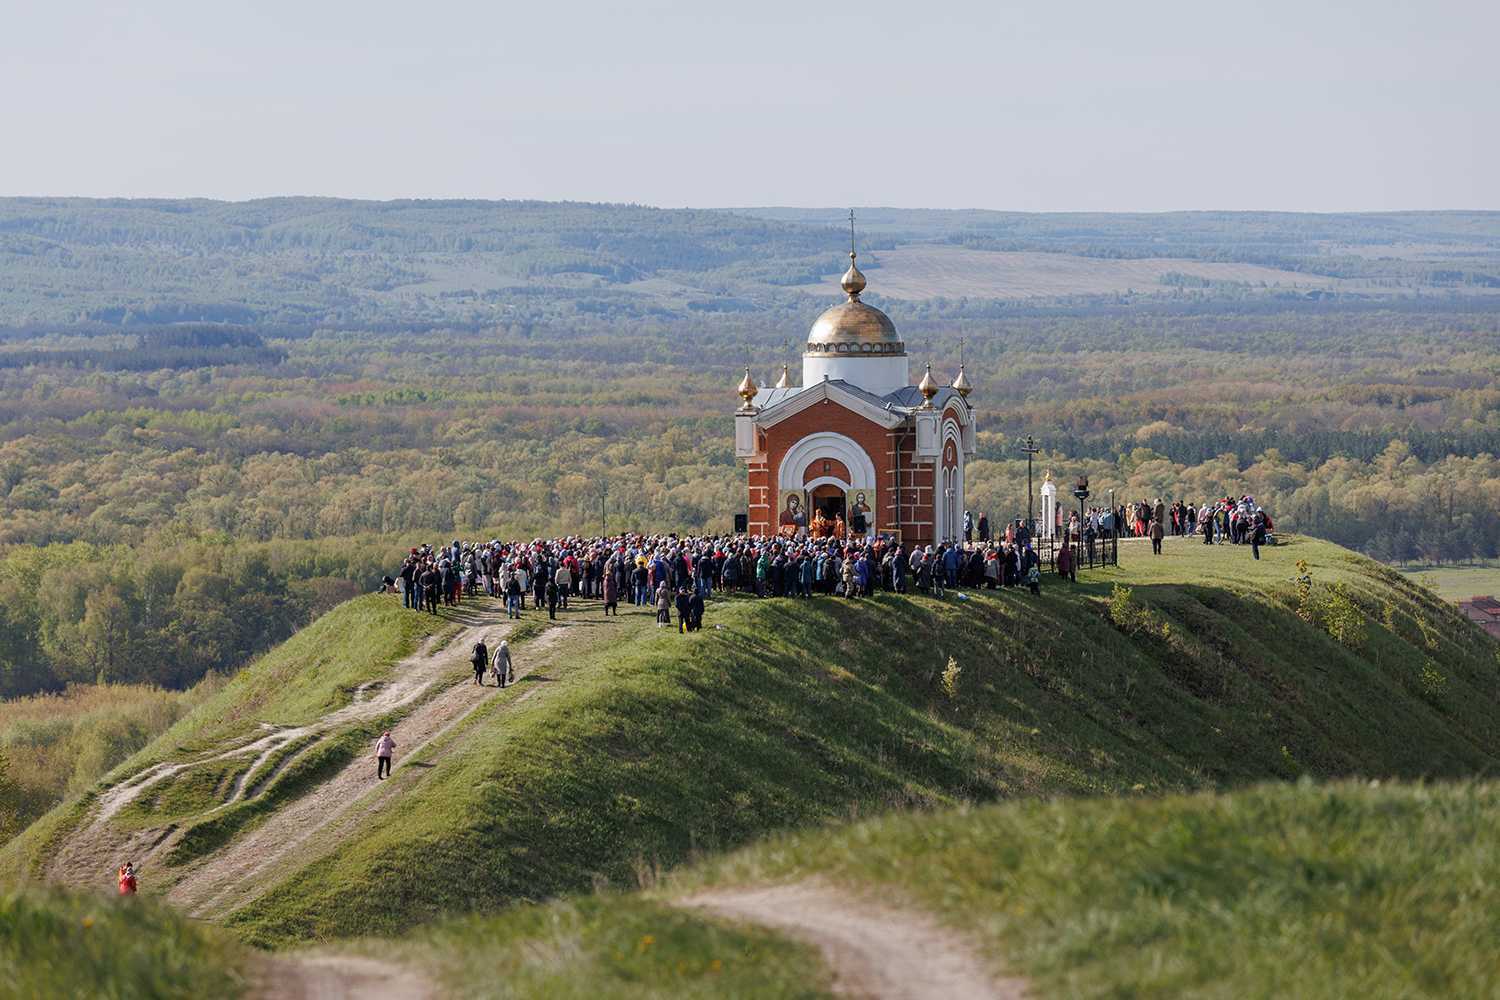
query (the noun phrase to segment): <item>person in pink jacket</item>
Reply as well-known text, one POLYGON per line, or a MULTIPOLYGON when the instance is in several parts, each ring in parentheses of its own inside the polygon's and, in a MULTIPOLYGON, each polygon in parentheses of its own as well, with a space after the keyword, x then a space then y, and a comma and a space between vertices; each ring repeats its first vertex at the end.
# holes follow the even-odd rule
POLYGON ((378 780, 382 780, 391 773, 392 754, 396 744, 389 731, 385 731, 376 743, 377 773, 378 780))

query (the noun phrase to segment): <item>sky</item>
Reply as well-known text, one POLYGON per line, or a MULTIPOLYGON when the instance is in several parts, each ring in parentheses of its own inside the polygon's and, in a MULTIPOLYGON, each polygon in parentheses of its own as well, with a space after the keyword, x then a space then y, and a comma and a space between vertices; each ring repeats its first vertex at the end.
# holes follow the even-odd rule
POLYGON ((1490 0, 1206 3, 1100 0, 895 3, 757 0, 745 3, 462 0, 214 3, 0 0, 0 195, 247 198, 281 196, 527 198, 641 203, 669 207, 861 205, 1051 211, 1500 209, 1500 3, 1490 0))

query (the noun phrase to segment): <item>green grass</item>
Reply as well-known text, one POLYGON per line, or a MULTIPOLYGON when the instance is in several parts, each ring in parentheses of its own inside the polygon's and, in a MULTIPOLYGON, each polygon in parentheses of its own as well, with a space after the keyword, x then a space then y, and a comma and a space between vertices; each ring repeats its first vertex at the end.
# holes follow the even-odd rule
POLYGON ((1417 566, 1405 568, 1402 571, 1446 600, 1459 600, 1479 596, 1500 596, 1500 564, 1488 562, 1476 565, 1417 566))
POLYGON ((0 896, 0 998, 109 997, 124 1000, 151 1000, 173 998, 234 997, 243 993, 242 951, 227 935, 177 916, 170 908, 137 898, 123 900, 89 895, 29 890, 0 896))
MULTIPOLYGON (((1125 568, 1091 573, 1077 587, 1048 578, 1038 599, 1024 592, 930 599, 714 601, 705 631, 690 637, 655 629, 646 611, 606 622, 592 608, 564 616, 564 653, 454 726, 393 778, 397 792, 355 839, 321 849, 227 921, 243 940, 268 947, 380 934, 408 940, 371 946, 431 962, 446 990, 459 995, 818 996, 828 985, 807 950, 768 934, 665 908, 663 897, 701 884, 821 876, 932 910, 1049 996, 1489 995, 1500 987, 1490 953, 1500 913, 1491 843, 1500 803, 1494 783, 1368 787, 1349 778, 1482 779, 1500 766, 1498 646, 1431 593, 1398 573, 1324 543, 1291 537, 1253 563, 1247 550, 1172 542, 1161 558, 1130 550, 1125 568)), ((432 622, 365 597, 343 606, 264 659, 139 757, 148 760, 192 753, 248 720, 299 721, 343 703, 353 685, 385 676, 432 622)), ((177 862, 203 857, 355 750, 335 739, 284 771, 261 798, 202 819, 179 846, 177 862)), ((82 800, 53 813, 23 839, 36 852, 78 816, 82 800)))
POLYGON ((257 944, 400 932, 445 915, 546 898, 602 884, 625 888, 650 881, 659 870, 775 832, 912 807, 937 808, 1016 797, 1158 794, 1240 786, 1273 778, 1483 776, 1500 765, 1500 731, 1493 725, 1497 647, 1427 592, 1387 569, 1324 543, 1293 539, 1254 564, 1245 549, 1174 544, 1157 560, 1145 553, 1077 588, 1049 581, 1040 600, 1021 592, 942 601, 889 596, 867 601, 728 601, 711 606, 708 631, 687 637, 652 629, 647 614, 584 624, 596 634, 546 679, 528 678, 517 691, 538 690, 524 705, 498 700, 448 737, 456 751, 436 767, 406 773, 404 791, 359 838, 289 876, 229 921, 257 944), (1111 587, 1122 579, 1133 583, 1132 603, 1163 628, 1125 632, 1107 616, 1111 587), (1354 649, 1329 635, 1328 604, 1338 594, 1364 624, 1364 639, 1354 649), (1304 621, 1294 584, 1297 560, 1307 559, 1314 581, 1304 621), (951 657, 960 669, 954 697, 945 693, 942 675, 951 657), (1439 692, 1421 687, 1428 667, 1444 678, 1439 692))
POLYGON ((446 996, 461 998, 547 997, 556 1000, 676 998, 710 1000, 725 998, 804 1000, 828 996, 827 974, 814 950, 757 927, 732 927, 640 896, 608 895, 561 901, 546 906, 519 906, 498 917, 477 917, 446 923, 393 946, 384 942, 370 947, 371 955, 400 958, 429 968, 446 996))
POLYGON ((250 734, 260 720, 288 726, 310 724, 325 714, 348 704, 357 685, 386 678, 394 664, 414 651, 420 641, 430 635, 458 630, 449 617, 413 613, 389 595, 366 595, 340 605, 333 614, 323 616, 243 670, 220 691, 166 734, 145 757, 129 762, 134 768, 157 759, 221 746, 225 740, 250 734))
POLYGON ((1032 980, 1038 996, 1099 997, 1476 997, 1500 995, 1500 966, 1493 945, 1500 937, 1500 870, 1493 833, 1500 821, 1500 784, 1388 785, 1298 783, 1184 797, 1037 801, 939 813, 890 816, 836 830, 787 835, 669 880, 659 894, 671 896, 709 883, 753 884, 817 875, 887 899, 903 898, 970 936, 997 963, 1032 980))

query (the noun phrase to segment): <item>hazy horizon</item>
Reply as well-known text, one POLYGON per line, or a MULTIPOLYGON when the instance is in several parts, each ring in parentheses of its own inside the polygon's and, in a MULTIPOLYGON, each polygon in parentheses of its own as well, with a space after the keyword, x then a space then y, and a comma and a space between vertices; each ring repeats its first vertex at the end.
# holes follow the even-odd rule
POLYGON ((1093 1, 1065 10, 959 2, 913 16, 909 7, 880 1, 827 10, 777 3, 725 10, 672 2, 505 10, 454 0, 421 11, 386 3, 347 13, 279 2, 232 10, 175 2, 124 10, 100 3, 13 9, 0 63, 0 124, 13 154, 0 164, 0 195, 46 197, 201 197, 235 201, 264 197, 540 199, 706 208, 862 205, 1034 212, 1303 211, 1322 213, 1500 209, 1500 131, 1491 127, 1497 85, 1486 47, 1500 32, 1500 6, 1463 0, 1306 6, 1278 0, 1250 13, 1171 2, 1143 11, 1093 1))

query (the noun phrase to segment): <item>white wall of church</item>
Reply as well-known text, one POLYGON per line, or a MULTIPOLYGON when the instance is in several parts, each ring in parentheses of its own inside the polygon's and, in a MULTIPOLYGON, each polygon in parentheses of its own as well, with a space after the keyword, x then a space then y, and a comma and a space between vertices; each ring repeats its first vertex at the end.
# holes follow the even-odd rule
POLYGON ((905 356, 869 357, 856 355, 827 357, 805 355, 803 361, 803 385, 812 385, 823 380, 825 376, 831 380, 840 379, 874 394, 883 395, 909 385, 909 359, 905 356))

